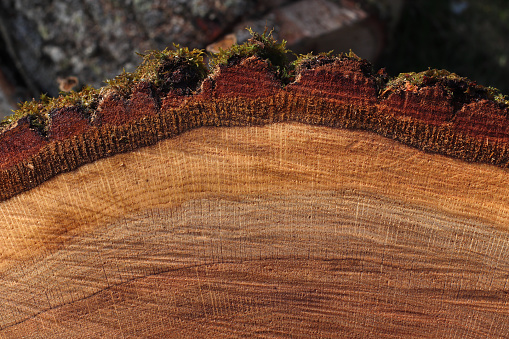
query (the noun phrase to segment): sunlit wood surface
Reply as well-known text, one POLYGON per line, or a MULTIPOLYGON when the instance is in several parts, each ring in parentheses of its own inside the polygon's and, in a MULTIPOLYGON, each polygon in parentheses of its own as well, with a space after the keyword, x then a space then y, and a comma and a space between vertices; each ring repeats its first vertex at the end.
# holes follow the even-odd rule
POLYGON ((0 203, 0 338, 263 337, 309 338, 313 337, 440 338, 509 337, 509 255, 509 177, 507 169, 462 161, 420 151, 372 133, 290 123, 251 127, 200 128, 150 146, 90 163, 72 172, 61 174, 33 189, 0 203))

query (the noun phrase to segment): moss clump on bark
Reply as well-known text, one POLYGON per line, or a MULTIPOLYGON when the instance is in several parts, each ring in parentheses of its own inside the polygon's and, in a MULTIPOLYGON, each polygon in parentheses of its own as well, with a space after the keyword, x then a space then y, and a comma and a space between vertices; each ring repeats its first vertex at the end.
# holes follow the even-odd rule
POLYGON ((292 66, 295 70, 296 73, 300 73, 302 70, 309 69, 313 69, 313 68, 332 63, 337 59, 333 54, 333 50, 328 52, 320 53, 316 55, 312 52, 307 54, 302 54, 298 56, 296 60, 292 62, 292 66))
POLYGON ((19 108, 12 114, 0 122, 0 130, 13 123, 23 117, 28 116, 32 127, 44 135, 47 133, 50 111, 71 106, 79 106, 84 113, 90 116, 97 107, 104 94, 108 92, 113 91, 126 98, 130 97, 132 89, 137 82, 144 81, 150 82, 161 94, 173 89, 181 95, 190 95, 208 74, 208 70, 203 59, 203 51, 194 49, 180 48, 177 44, 174 51, 167 48, 162 51, 150 51, 142 55, 143 60, 140 66, 132 73, 124 72, 112 79, 105 81, 107 85, 99 89, 95 89, 89 86, 84 87, 79 91, 61 92, 58 97, 52 97, 42 94, 39 100, 34 99, 18 104, 19 108))
POLYGON ((195 49, 191 50, 175 45, 175 50, 166 49, 162 51, 151 51, 143 55, 143 60, 141 64, 135 72, 135 79, 141 81, 147 81, 153 84, 161 93, 166 93, 172 90, 177 91, 179 95, 189 95, 197 89, 199 85, 208 74, 208 70, 204 62, 203 56, 204 51, 195 49))
POLYGON ((391 93, 398 93, 402 91, 415 91, 423 87, 433 86, 439 83, 445 89, 448 94, 463 102, 468 102, 477 99, 485 99, 494 101, 505 106, 509 105, 509 101, 506 96, 501 94, 499 90, 493 87, 486 87, 479 85, 474 81, 443 69, 430 69, 420 72, 400 73, 400 75, 390 80, 382 91, 381 96, 386 97, 391 93))
MULTIPOLYGON (((78 106, 86 115, 91 116, 97 108, 99 103, 106 94, 112 91, 129 100, 134 86, 140 82, 148 82, 161 98, 171 91, 178 95, 192 95, 210 72, 204 61, 204 51, 195 49, 191 50, 174 44, 174 49, 167 48, 162 51, 149 51, 141 55, 143 59, 139 67, 132 73, 124 72, 110 80, 106 80, 106 86, 99 89, 85 87, 77 92, 62 93, 54 99, 42 94, 39 100, 32 100, 19 104, 19 109, 15 110, 13 115, 9 116, 0 122, 0 131, 24 116, 28 116, 32 127, 46 135, 50 111, 70 106, 78 106)), ((260 34, 248 29, 252 36, 247 42, 241 45, 235 45, 210 57, 210 68, 234 65, 246 58, 256 56, 269 62, 276 76, 278 76, 285 85, 291 81, 296 73, 338 61, 356 61, 364 74, 374 78, 382 98, 394 93, 405 91, 416 91, 420 88, 438 84, 459 103, 471 102, 472 100, 485 99, 491 100, 502 106, 509 106, 509 100, 495 88, 481 86, 472 81, 445 70, 429 69, 422 72, 403 73, 387 82, 387 75, 383 72, 376 73, 370 63, 361 59, 352 52, 335 55, 331 52, 315 55, 311 53, 298 56, 294 62, 289 62, 288 55, 291 51, 286 49, 286 41, 277 42, 267 30, 260 34)))
POLYGON ((151 83, 157 89, 162 93, 166 93, 171 90, 175 90, 182 94, 189 95, 198 87, 201 82, 208 74, 208 70, 204 62, 203 56, 204 52, 196 49, 190 50, 186 47, 182 48, 178 45, 174 45, 175 50, 167 48, 162 51, 153 50, 139 55, 143 57, 143 60, 139 67, 132 73, 125 72, 110 80, 106 80, 107 85, 105 90, 112 89, 124 97, 129 98, 134 83, 144 81, 151 83))
POLYGON ((28 116, 31 128, 38 130, 42 134, 46 136, 49 119, 49 115, 52 111, 66 107, 73 106, 77 106, 81 108, 84 113, 90 116, 97 107, 100 99, 99 91, 87 85, 78 92, 73 91, 67 92, 62 92, 60 96, 56 97, 50 97, 45 94, 41 95, 39 101, 34 99, 19 104, 19 108, 11 115, 0 122, 0 129, 5 127, 25 116, 28 116))
POLYGON ((286 41, 284 40, 280 43, 275 40, 272 35, 272 31, 267 32, 267 30, 260 34, 248 29, 252 37, 245 43, 241 45, 236 44, 225 50, 221 49, 219 53, 212 55, 210 61, 210 66, 212 69, 219 65, 230 66, 236 64, 247 57, 256 56, 264 60, 267 60, 274 69, 277 76, 285 83, 289 82, 293 72, 293 65, 289 63, 288 54, 292 52, 286 49, 286 41))

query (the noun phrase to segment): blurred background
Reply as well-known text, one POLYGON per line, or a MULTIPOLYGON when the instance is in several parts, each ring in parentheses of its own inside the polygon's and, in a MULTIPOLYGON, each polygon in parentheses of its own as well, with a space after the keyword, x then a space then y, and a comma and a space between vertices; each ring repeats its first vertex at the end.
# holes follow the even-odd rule
POLYGON ((444 68, 482 84, 497 87, 505 94, 509 94, 509 3, 504 0, 224 0, 2 0, 0 4, 0 119, 12 113, 17 102, 39 97, 42 92, 56 97, 60 90, 79 90, 83 85, 104 86, 104 80, 125 71, 133 71, 141 59, 136 53, 152 49, 162 49, 175 43, 185 46, 213 51, 237 41, 241 43, 250 38, 245 26, 262 33, 265 27, 274 28, 274 37, 288 41, 287 46, 297 53, 320 52, 333 50, 337 53, 352 50, 361 57, 369 60, 377 68, 385 67, 390 76, 397 76, 400 72, 421 71, 430 68, 444 68))

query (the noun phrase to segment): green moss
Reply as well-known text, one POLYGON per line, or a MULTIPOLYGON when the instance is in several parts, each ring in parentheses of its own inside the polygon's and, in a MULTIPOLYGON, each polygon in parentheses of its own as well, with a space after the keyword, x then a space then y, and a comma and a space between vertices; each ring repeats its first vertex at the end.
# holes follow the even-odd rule
POLYGON ((67 92, 62 92, 59 97, 53 98, 49 98, 41 99, 42 102, 45 103, 45 109, 48 113, 55 109, 66 107, 74 106, 78 106, 82 109, 84 113, 91 115, 98 105, 99 101, 101 98, 100 91, 90 86, 84 86, 81 90, 77 92, 73 91, 67 92))
POLYGON ((501 93, 497 88, 491 87, 485 87, 486 92, 489 99, 494 101, 504 106, 509 107, 509 98, 508 96, 501 93))
POLYGON ((0 130, 20 119, 23 117, 27 116, 30 123, 30 127, 36 129, 44 135, 46 132, 46 128, 48 120, 48 112, 46 106, 48 98, 45 94, 43 94, 40 101, 36 101, 35 99, 18 104, 19 107, 18 110, 13 111, 14 113, 6 118, 0 122, 0 130))
POLYGON ((292 66, 295 70, 296 73, 298 73, 302 70, 307 69, 311 69, 323 65, 334 62, 337 58, 333 56, 333 51, 326 52, 320 53, 316 55, 312 52, 307 54, 301 54, 297 56, 297 59, 292 62, 292 66))
MULTIPOLYGON (((325 52, 320 53, 316 55, 312 52, 307 54, 302 54, 298 56, 296 60, 291 63, 292 67, 297 73, 304 69, 310 69, 333 62, 337 60, 343 60, 348 59, 358 61, 363 61, 363 59, 358 56, 351 50, 347 53, 341 53, 337 55, 333 55, 333 51, 325 52)), ((370 67, 372 72, 371 65, 370 67)))
POLYGON ((174 45, 175 50, 166 48, 165 50, 161 51, 154 50, 146 52, 148 54, 139 54, 144 58, 141 64, 134 73, 137 80, 153 82, 156 86, 165 78, 167 71, 165 71, 165 67, 170 63, 178 64, 182 66, 189 66, 203 78, 207 75, 208 71, 203 59, 204 51, 196 49, 190 50, 186 47, 182 48, 178 45, 174 45))
POLYGON ((89 86, 85 86, 80 92, 71 91, 66 93, 61 93, 61 95, 55 98, 42 94, 37 102, 35 99, 18 104, 18 109, 13 111, 13 114, 7 117, 0 122, 0 128, 5 127, 25 116, 28 116, 31 127, 37 130, 44 135, 47 133, 47 126, 49 119, 49 115, 53 110, 71 106, 80 106, 84 112, 90 114, 96 109, 100 98, 99 91, 89 86))
POLYGON ((128 98, 130 95, 134 84, 140 81, 145 81, 151 83, 160 92, 165 93, 173 89, 178 91, 182 94, 189 94, 196 89, 198 83, 206 77, 208 73, 208 69, 204 63, 202 50, 182 48, 178 45, 174 45, 175 50, 167 48, 162 51, 153 50, 139 55, 143 57, 143 60, 139 67, 132 73, 124 72, 110 80, 106 80, 107 88, 111 88, 122 96, 128 98))
POLYGON ((123 97, 127 98, 130 96, 132 88, 135 82, 135 76, 133 73, 127 72, 126 73, 125 68, 122 73, 114 77, 113 79, 105 80, 106 85, 104 89, 111 89, 123 97))
POLYGON ((178 45, 174 45, 175 50, 166 49, 162 51, 151 51, 144 55, 142 63, 134 73, 136 80, 151 82, 157 88, 164 92, 174 89, 180 90, 188 94, 194 90, 199 82, 207 76, 208 70, 203 59, 204 52, 202 50, 182 48, 178 45))
POLYGON ((292 52, 286 49, 286 40, 279 43, 272 37, 272 31, 265 30, 262 34, 257 33, 248 28, 248 30, 252 37, 245 43, 241 45, 235 44, 226 50, 220 49, 220 52, 211 56, 209 64, 212 69, 220 65, 232 65, 238 63, 239 61, 248 57, 255 56, 268 61, 274 68, 278 77, 284 81, 288 81, 292 75, 293 71, 293 64, 290 64, 287 55, 292 52))
POLYGON ((507 106, 509 102, 506 96, 502 95, 498 89, 491 87, 484 87, 469 79, 443 69, 430 69, 420 72, 402 73, 388 82, 386 86, 382 89, 381 96, 386 97, 391 93, 417 89, 422 87, 433 86, 438 83, 451 95, 460 101, 467 102, 476 99, 488 99, 507 106))
POLYGON ((402 73, 397 76, 389 81, 385 89, 391 91, 396 91, 403 88, 409 84, 415 86, 420 87, 433 85, 438 82, 447 83, 455 82, 457 83, 461 82, 468 83, 472 82, 469 79, 461 77, 454 73, 452 73, 446 70, 429 69, 418 73, 414 72, 406 73, 402 73))

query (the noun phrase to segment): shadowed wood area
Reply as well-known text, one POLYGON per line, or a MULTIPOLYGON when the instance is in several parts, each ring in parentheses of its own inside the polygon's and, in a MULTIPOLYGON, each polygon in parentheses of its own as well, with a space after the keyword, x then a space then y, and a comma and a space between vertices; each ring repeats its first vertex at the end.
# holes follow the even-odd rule
POLYGON ((0 337, 84 337, 355 337, 496 338, 509 336, 509 259, 507 255, 509 215, 509 177, 506 169, 486 164, 471 163, 417 150, 373 133, 291 123, 280 123, 256 127, 200 128, 137 150, 101 159, 58 176, 0 203, 0 337))

